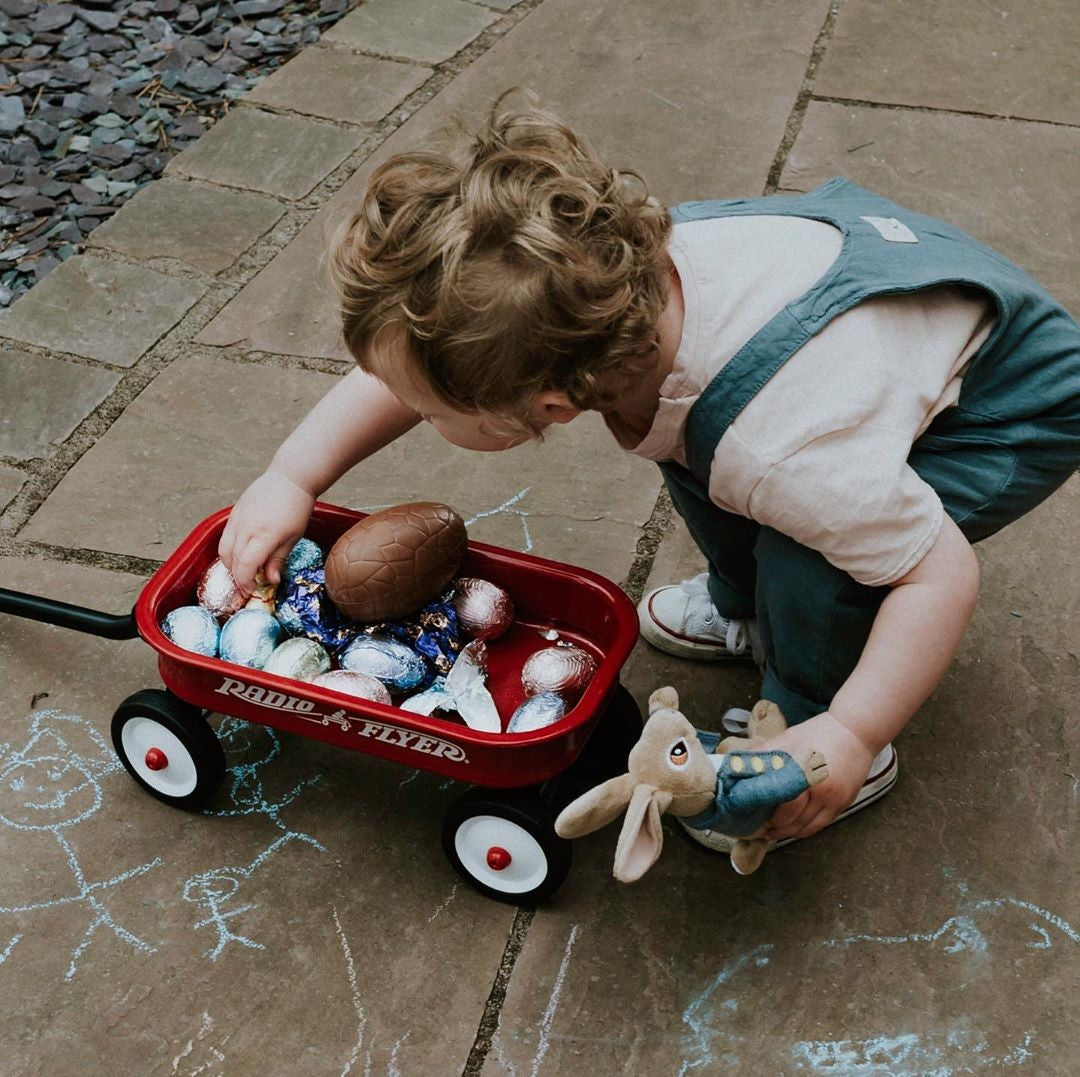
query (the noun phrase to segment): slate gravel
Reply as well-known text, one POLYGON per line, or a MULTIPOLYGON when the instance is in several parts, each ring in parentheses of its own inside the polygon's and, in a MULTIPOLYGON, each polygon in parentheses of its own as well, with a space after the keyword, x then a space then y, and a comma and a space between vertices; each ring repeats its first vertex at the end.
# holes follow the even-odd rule
POLYGON ((357 0, 83 0, 79 3, 0 0, 0 307, 5 306, 79 249, 84 237, 143 185, 158 177, 169 158, 197 138, 243 94, 344 15, 357 0))

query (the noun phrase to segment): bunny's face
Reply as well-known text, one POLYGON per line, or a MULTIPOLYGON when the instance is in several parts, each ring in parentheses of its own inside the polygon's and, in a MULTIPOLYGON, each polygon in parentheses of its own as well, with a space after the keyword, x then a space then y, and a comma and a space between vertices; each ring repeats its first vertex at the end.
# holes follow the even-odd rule
POLYGON ((712 801, 716 787, 716 771, 690 722, 679 712, 664 706, 653 711, 644 728, 641 738, 629 755, 629 771, 634 781, 672 793, 671 813, 678 815, 695 814, 712 801))

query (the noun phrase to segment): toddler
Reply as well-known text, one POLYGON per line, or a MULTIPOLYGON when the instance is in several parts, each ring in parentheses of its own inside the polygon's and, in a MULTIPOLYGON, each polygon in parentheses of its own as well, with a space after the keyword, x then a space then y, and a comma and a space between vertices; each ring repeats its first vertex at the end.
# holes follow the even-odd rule
MULTIPOLYGON (((347 470, 422 420, 455 445, 478 450, 505 450, 591 409, 599 412, 622 448, 658 462, 672 499, 709 566, 701 577, 652 591, 639 606, 643 636, 666 652, 707 661, 753 654, 763 671, 762 696, 779 704, 792 726, 769 746, 795 752, 812 745, 829 759, 829 779, 775 812, 767 836, 777 842, 807 836, 887 791, 897 775, 891 742, 944 675, 974 609, 980 573, 971 544, 1024 514, 1064 482, 1080 463, 1080 325, 1021 269, 958 230, 836 178, 807 195, 683 203, 670 211, 648 196, 638 175, 611 170, 574 132, 545 112, 496 105, 481 131, 444 152, 404 153, 381 164, 330 251, 348 348, 357 361, 279 449, 269 467, 239 498, 221 540, 220 554, 246 590, 260 566, 276 584, 284 556, 304 530, 315 499, 347 470)), ((690 830, 704 844, 725 850, 724 835, 690 830)))

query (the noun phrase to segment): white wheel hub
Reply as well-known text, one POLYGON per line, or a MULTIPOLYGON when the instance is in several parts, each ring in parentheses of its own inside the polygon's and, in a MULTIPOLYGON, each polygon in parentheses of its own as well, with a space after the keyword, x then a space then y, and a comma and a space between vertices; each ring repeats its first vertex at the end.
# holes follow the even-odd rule
POLYGON ((510 894, 527 893, 542 885, 548 874, 548 859, 541 844, 523 827, 503 817, 492 815, 475 815, 459 824, 454 837, 455 851, 466 871, 479 882, 495 890, 510 894), (488 856, 493 849, 509 855, 509 863, 503 855, 488 856), (506 865, 498 868, 492 866, 492 862, 506 865))
POLYGON ((147 785, 167 796, 180 798, 194 792, 198 777, 196 762, 190 752, 175 734, 160 722, 145 716, 137 716, 128 720, 121 729, 121 740, 127 760, 138 775, 147 785))

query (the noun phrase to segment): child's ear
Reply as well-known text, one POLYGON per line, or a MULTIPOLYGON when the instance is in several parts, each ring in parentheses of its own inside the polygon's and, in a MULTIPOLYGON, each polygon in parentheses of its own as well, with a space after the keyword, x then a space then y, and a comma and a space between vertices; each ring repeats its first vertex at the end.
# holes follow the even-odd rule
POLYGON ((567 423, 581 413, 581 409, 574 405, 566 393, 558 390, 543 390, 534 397, 531 406, 531 410, 533 418, 545 423, 567 423))

